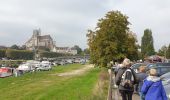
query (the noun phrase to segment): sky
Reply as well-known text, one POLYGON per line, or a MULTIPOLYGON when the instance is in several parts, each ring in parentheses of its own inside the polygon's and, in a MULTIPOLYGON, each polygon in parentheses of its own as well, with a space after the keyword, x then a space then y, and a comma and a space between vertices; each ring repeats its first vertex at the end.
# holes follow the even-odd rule
POLYGON ((98 19, 103 18, 108 11, 115 10, 121 11, 124 14, 129 17, 130 26, 130 30, 134 32, 137 36, 138 41, 139 45, 141 42, 141 38, 145 29, 148 28, 152 30, 152 34, 154 39, 154 45, 156 50, 160 49, 164 45, 168 46, 170 43, 169 35, 170 37, 170 12, 169 14, 170 8, 170 0, 0 0, 0 45, 9 46, 14 45, 12 44, 23 45, 29 39, 31 38, 33 29, 41 29, 42 35, 50 34, 54 41, 56 41, 56 45, 61 47, 79 45, 83 49, 87 48, 87 37, 86 39, 87 30, 89 29, 93 30, 96 26, 98 19))

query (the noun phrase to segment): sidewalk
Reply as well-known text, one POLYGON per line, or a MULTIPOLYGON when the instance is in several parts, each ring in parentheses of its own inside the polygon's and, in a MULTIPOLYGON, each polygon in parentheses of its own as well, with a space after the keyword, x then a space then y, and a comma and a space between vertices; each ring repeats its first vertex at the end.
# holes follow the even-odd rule
MULTIPOLYGON (((111 100, 121 100, 121 95, 119 93, 118 89, 113 89, 112 93, 112 97, 113 99, 111 100)), ((131 100, 140 100, 139 95, 135 94, 133 94, 133 99, 131 100)))
MULTIPOLYGON (((112 88, 113 86, 112 91, 112 100, 121 100, 121 96, 117 88, 114 88, 115 80, 114 75, 112 78, 113 80, 113 81, 112 85, 113 83, 112 88)), ((133 94, 133 96, 132 100, 140 100, 140 98, 138 94, 133 94)))

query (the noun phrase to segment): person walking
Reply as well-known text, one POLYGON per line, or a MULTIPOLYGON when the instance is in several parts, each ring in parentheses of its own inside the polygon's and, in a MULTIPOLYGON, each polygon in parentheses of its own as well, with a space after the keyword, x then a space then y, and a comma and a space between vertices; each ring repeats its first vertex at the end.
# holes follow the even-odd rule
POLYGON ((164 88, 162 84, 162 82, 160 78, 161 77, 157 77, 157 73, 156 69, 150 69, 149 74, 149 75, 144 81, 143 85, 141 89, 141 94, 142 92, 145 96, 145 100, 168 100, 168 99, 165 92, 164 88))
POLYGON ((131 66, 130 60, 126 58, 125 58, 123 62, 123 66, 119 69, 117 74, 115 80, 116 85, 118 85, 118 88, 122 98, 122 100, 132 100, 132 97, 134 89, 134 84, 137 83, 137 78, 136 74, 134 70, 130 68, 131 66))
POLYGON ((139 69, 139 73, 137 75, 139 83, 138 86, 138 91, 140 96, 140 100, 144 100, 144 96, 141 92, 142 84, 143 86, 143 81, 148 75, 146 73, 146 66, 140 66, 139 69))

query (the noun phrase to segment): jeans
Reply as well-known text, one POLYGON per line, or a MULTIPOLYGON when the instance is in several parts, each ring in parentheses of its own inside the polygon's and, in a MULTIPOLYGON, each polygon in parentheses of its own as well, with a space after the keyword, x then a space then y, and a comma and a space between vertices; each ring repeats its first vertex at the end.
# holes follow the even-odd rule
POLYGON ((119 91, 122 97, 122 100, 132 100, 133 91, 119 90, 121 91, 119 91))

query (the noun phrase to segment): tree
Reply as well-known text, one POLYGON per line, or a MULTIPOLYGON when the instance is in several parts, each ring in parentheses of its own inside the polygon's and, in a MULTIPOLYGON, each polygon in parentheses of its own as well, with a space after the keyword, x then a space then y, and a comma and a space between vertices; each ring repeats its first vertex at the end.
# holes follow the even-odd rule
POLYGON ((2 58, 6 56, 6 50, 4 49, 0 49, 0 58, 2 58))
POLYGON ((137 43, 136 45, 137 41, 137 38, 135 34, 133 32, 130 31, 126 33, 130 36, 128 36, 126 45, 127 47, 126 46, 127 50, 126 55, 129 59, 133 60, 137 60, 140 56, 138 49, 139 47, 137 43))
POLYGON ((160 56, 166 56, 166 54, 168 47, 165 46, 167 45, 165 45, 160 48, 162 49, 159 49, 157 54, 160 56))
POLYGON ((6 51, 6 55, 7 57, 15 60, 16 59, 23 59, 28 60, 33 59, 34 53, 32 51, 26 50, 17 50, 11 49, 7 49, 6 51))
POLYGON ((26 45, 22 45, 20 48, 20 50, 26 50, 26 45))
POLYGON ((14 49, 19 50, 19 46, 18 46, 15 44, 11 46, 10 49, 14 49))
POLYGON ((169 60, 170 58, 170 43, 167 49, 166 56, 169 60))
POLYGON ((83 53, 84 51, 84 54, 89 54, 90 53, 89 48, 85 48, 87 49, 84 49, 83 53))
POLYGON ((82 50, 78 45, 76 45, 72 48, 75 48, 77 50, 77 54, 81 54, 82 50))
POLYGON ((99 19, 99 21, 95 30, 88 30, 87 36, 88 40, 89 49, 90 53, 90 61, 95 64, 103 66, 106 66, 110 61, 115 60, 121 59, 127 57, 133 57, 130 55, 134 55, 137 54, 136 40, 135 37, 129 30, 129 29, 128 25, 130 24, 128 20, 127 21, 128 17, 127 16, 118 11, 111 11, 106 14, 105 18, 99 19))
POLYGON ((155 54, 154 45, 153 44, 154 40, 153 42, 152 31, 149 29, 145 29, 144 32, 144 34, 142 38, 141 47, 141 52, 143 57, 145 57, 150 56, 155 54))

